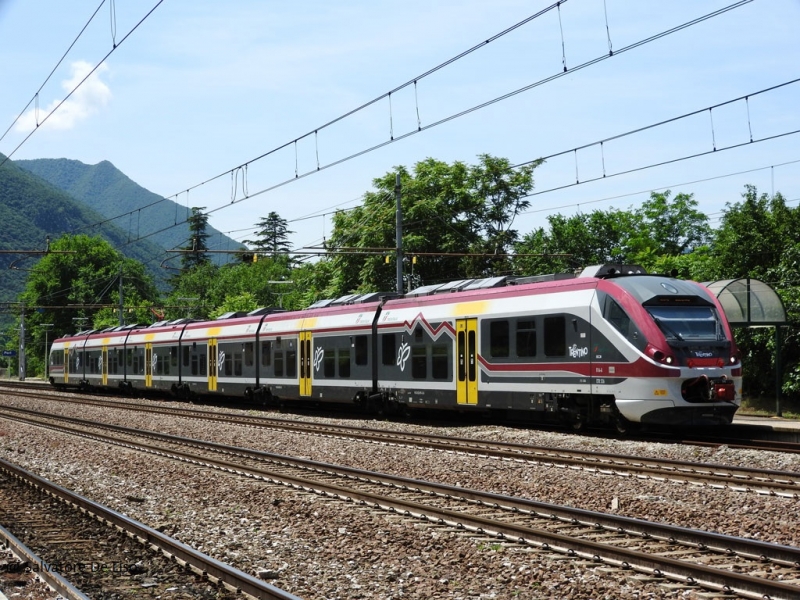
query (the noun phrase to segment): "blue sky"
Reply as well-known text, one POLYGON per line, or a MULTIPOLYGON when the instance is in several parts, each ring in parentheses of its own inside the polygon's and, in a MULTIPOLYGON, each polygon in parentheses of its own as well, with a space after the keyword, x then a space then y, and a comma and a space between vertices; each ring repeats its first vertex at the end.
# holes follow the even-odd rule
MULTIPOLYGON (((39 120, 118 44, 97 72, 16 151, 11 159, 66 157, 93 164, 106 159, 146 189, 190 206, 206 206, 213 226, 237 239, 251 237, 254 224, 273 210, 289 221, 295 247, 318 244, 330 233, 330 217, 305 218, 356 205, 375 177, 426 158, 473 163, 482 152, 509 158, 515 164, 572 149, 756 92, 800 77, 800 0, 758 0, 622 54, 620 49, 734 3, 730 1, 571 0, 438 71, 403 89, 379 102, 277 152, 270 152, 378 97, 549 6, 551 2, 513 0, 296 2, 165 0, 129 37, 125 37, 158 0, 106 2, 38 96, 39 120), (316 173, 317 155, 321 167, 417 129, 562 72, 565 58, 568 69, 609 54, 609 36, 614 56, 488 106, 316 173), (247 199, 242 196, 242 172, 234 178, 227 171, 269 152, 247 168, 247 199), (187 193, 180 193, 218 175, 222 176, 187 193), (289 184, 255 195, 286 180, 289 184)), ((755 184, 761 192, 781 191, 794 207, 800 202, 800 161, 800 149, 797 134, 723 151, 726 146, 800 130, 800 87, 798 83, 660 127, 552 159, 535 171, 536 188, 529 211, 515 222, 521 234, 546 224, 548 214, 636 207, 654 190, 692 193, 713 224, 726 203, 739 200, 745 184, 755 184), (712 150, 714 143, 720 150, 709 155, 622 175, 617 173, 712 150)), ((0 0, 0 135, 13 123, 91 16, 101 0, 0 0)), ((0 141, 0 153, 9 155, 36 125, 35 104, 0 141)))

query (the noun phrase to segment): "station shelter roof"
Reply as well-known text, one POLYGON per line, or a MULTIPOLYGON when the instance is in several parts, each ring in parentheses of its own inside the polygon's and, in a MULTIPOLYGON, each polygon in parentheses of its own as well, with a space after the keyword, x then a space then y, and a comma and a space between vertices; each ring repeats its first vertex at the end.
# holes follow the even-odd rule
POLYGON ((741 278, 703 283, 717 297, 725 312, 727 319, 732 326, 741 327, 777 326, 787 324, 785 307, 780 297, 772 287, 760 280, 748 278, 741 278))

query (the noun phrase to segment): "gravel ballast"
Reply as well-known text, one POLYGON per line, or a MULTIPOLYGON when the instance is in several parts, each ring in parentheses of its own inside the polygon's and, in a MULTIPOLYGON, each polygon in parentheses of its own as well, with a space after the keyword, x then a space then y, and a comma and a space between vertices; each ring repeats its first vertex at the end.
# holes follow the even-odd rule
MULTIPOLYGON (((0 456, 171 535, 192 546, 304 598, 692 598, 696 592, 671 588, 538 551, 458 532, 255 481, 6 420, 0 418, 0 456)), ((269 430, 114 409, 19 398, 9 394, 0 398, 3 404, 46 411, 62 415, 163 432, 510 495, 795 546, 800 542, 798 500, 608 475, 549 466, 456 455, 420 449, 269 430)), ((365 427, 377 427, 635 455, 798 472, 800 460, 796 455, 611 440, 498 426, 428 427, 393 422, 365 421, 365 427)), ((282 418, 353 425, 359 421, 283 414, 282 418)))

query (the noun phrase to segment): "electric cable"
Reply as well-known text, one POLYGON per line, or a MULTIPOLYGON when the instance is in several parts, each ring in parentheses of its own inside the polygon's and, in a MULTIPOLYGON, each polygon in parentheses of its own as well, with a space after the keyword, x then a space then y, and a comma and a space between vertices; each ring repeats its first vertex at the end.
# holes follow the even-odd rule
MULTIPOLYGON (((87 28, 104 4, 106 0, 101 0, 100 4, 83 27, 79 33, 59 60, 31 99, 9 126, 5 132, 0 137, 0 143, 4 139, 9 132, 25 113, 33 102, 38 102, 38 97, 40 93, 77 42, 81 37, 87 28)), ((38 118, 37 125, 38 127, 38 118)))
POLYGON ((36 124, 35 128, 6 156, 0 162, 0 168, 27 142, 40 127, 87 81, 108 58, 114 52, 122 45, 135 30, 139 28, 142 24, 165 0, 158 0, 155 6, 149 10, 147 14, 117 43, 113 47, 89 72, 42 120, 36 124))

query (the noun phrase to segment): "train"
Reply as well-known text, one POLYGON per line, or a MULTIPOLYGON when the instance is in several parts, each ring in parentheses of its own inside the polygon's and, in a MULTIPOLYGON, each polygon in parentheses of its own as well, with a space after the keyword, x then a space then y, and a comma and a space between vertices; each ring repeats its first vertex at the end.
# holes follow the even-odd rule
POLYGON ((237 397, 284 406, 303 402, 347 404, 378 415, 433 410, 499 414, 538 422, 564 424, 577 429, 592 425, 610 426, 622 432, 638 426, 699 427, 729 425, 741 401, 741 359, 721 304, 704 285, 672 276, 649 274, 637 265, 605 265, 588 266, 582 272, 526 277, 490 277, 423 286, 404 294, 373 292, 322 300, 301 311, 263 308, 247 313, 228 313, 214 320, 180 319, 83 331, 54 340, 49 355, 50 382, 57 387, 122 390, 128 393, 166 392, 180 398, 203 396, 237 397))

